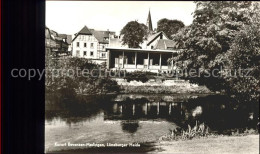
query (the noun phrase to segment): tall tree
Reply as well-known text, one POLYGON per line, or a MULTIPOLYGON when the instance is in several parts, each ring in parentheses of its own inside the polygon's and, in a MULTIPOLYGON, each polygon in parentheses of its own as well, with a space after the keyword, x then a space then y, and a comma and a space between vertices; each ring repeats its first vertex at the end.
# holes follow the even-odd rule
POLYGON ((190 80, 197 83, 204 84, 213 90, 225 90, 228 94, 233 95, 243 101, 251 101, 258 102, 260 92, 259 75, 260 71, 259 64, 260 58, 259 48, 260 50, 259 37, 260 29, 259 4, 256 2, 249 2, 241 1, 237 2, 229 1, 223 1, 219 2, 215 1, 206 2, 196 1, 197 8, 194 13, 193 22, 190 26, 186 27, 172 37, 175 42, 176 40, 176 48, 182 48, 183 52, 172 60, 182 63, 179 67, 187 69, 200 69, 200 75, 196 78, 188 76, 190 80), (224 70, 228 70, 233 72, 239 69, 251 69, 252 73, 250 77, 246 77, 240 74, 240 76, 236 76, 224 70), (211 76, 209 77, 205 75, 211 72, 211 76), (216 76, 218 77, 212 76, 213 71, 216 76))
POLYGON ((126 24, 121 31, 120 34, 123 35, 122 42, 123 40, 123 44, 127 44, 129 48, 140 48, 140 43, 143 43, 143 41, 147 35, 147 26, 146 26, 143 24, 141 24, 136 21, 131 21, 126 24))
POLYGON ((177 33, 179 30, 185 26, 183 22, 178 20, 171 20, 164 18, 160 20, 157 23, 157 32, 163 31, 167 36, 167 37, 172 38, 172 35, 177 33))

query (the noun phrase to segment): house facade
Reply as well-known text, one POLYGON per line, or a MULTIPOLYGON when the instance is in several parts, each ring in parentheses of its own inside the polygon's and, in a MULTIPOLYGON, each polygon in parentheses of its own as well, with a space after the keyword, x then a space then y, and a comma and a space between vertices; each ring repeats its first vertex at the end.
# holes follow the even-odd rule
POLYGON ((77 33, 76 33, 74 38, 72 41, 72 56, 76 57, 85 58, 86 58, 97 64, 105 63, 107 59, 107 53, 105 49, 107 46, 108 48, 109 41, 109 37, 113 37, 115 34, 115 32, 107 31, 99 31, 92 29, 90 29, 86 26, 85 26, 77 33))
POLYGON ((68 54, 68 49, 71 41, 71 37, 70 35, 62 34, 58 34, 57 32, 46 27, 45 30, 45 44, 46 52, 53 52, 57 54, 64 53, 68 54))
POLYGON ((55 39, 51 36, 51 32, 49 28, 45 27, 45 44, 46 52, 51 52, 53 48, 54 50, 56 47, 56 43, 55 39))

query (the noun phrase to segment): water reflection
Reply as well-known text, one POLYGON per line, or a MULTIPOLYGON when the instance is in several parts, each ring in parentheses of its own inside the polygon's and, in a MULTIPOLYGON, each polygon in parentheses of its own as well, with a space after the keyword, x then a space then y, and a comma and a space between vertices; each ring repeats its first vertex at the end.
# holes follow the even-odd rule
POLYGON ((125 121, 127 122, 121 122, 122 129, 124 132, 131 133, 132 134, 136 132, 139 126, 139 125, 138 121, 131 121, 133 122, 129 121, 125 121))
POLYGON ((258 120, 259 110, 259 104, 238 104, 227 97, 219 95, 212 95, 208 96, 200 95, 136 95, 127 95, 95 96, 82 96, 67 98, 60 95, 55 95, 47 94, 46 97, 46 143, 58 141, 79 141, 84 140, 84 142, 145 142, 158 139, 162 135, 168 132, 173 127, 181 127, 186 128, 188 124, 194 125, 196 121, 203 122, 209 126, 214 132, 228 134, 230 129, 237 128, 255 128, 258 120), (65 136, 64 133, 73 134, 65 136), (54 140, 52 136, 55 136, 54 140))

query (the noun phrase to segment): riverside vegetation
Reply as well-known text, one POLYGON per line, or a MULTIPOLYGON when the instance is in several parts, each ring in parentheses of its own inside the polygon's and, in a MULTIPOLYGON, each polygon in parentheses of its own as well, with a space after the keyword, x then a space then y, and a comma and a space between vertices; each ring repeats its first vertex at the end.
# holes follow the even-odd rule
POLYGON ((94 64, 83 58, 63 57, 54 57, 50 55, 46 60, 46 78, 45 82, 46 92, 62 91, 63 94, 71 95, 75 95, 76 93, 83 94, 96 94, 119 93, 119 87, 116 81, 112 80, 108 77, 96 77, 99 72, 94 72, 94 76, 89 75, 88 77, 81 76, 77 76, 77 73, 80 74, 84 73, 84 69, 91 70, 98 70, 101 66, 94 64), (67 74, 58 74, 56 70, 65 70, 67 74))
MULTIPOLYGON (((170 141, 185 140, 189 140, 195 138, 205 138, 212 137, 223 136, 223 134, 219 134, 215 132, 210 130, 210 129, 204 122, 200 124, 199 124, 197 120, 196 123, 193 128, 188 124, 187 129, 182 128, 178 127, 174 129, 170 129, 168 134, 166 134, 158 139, 160 140, 158 141, 170 141)), ((255 134, 253 135, 259 134, 259 122, 258 125, 257 124, 256 129, 250 129, 246 128, 242 129, 233 129, 229 130, 229 135, 235 136, 239 136, 250 135, 255 134)))
POLYGON ((178 56, 173 58, 176 65, 182 69, 198 69, 200 73, 198 77, 189 76, 185 79, 189 79, 192 82, 207 86, 210 90, 217 91, 224 91, 226 94, 235 98, 241 103, 250 102, 258 103, 260 95, 260 6, 258 2, 246 1, 195 1, 197 6, 194 12, 192 24, 182 29, 172 37, 176 44, 175 49, 182 49, 182 51, 178 56), (240 69, 245 70, 250 70, 250 76, 237 75, 233 72, 240 69), (212 72, 214 70, 219 70, 214 72, 219 76, 217 77, 205 77, 208 72, 212 72), (225 71, 221 71, 221 69, 231 70, 229 72, 225 71))

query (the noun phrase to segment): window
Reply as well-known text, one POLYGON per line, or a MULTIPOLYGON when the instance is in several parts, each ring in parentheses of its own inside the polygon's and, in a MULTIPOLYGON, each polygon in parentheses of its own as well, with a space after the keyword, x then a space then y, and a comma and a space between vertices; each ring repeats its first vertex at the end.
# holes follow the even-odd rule
POLYGON ((106 46, 102 46, 103 50, 105 47, 106 46))
POLYGON ((79 42, 77 42, 77 47, 79 47, 79 42))
POLYGON ((102 53, 101 57, 104 58, 106 57, 106 53, 102 53))
POLYGON ((87 43, 84 43, 84 47, 87 47, 87 43))
POLYGON ((94 52, 92 50, 90 53, 90 56, 94 56, 94 52))
POLYGON ((94 43, 91 43, 91 48, 95 47, 94 46, 94 43))
POLYGON ((87 51, 84 51, 83 54, 85 57, 87 55, 87 51))
POLYGON ((152 49, 155 47, 151 46, 151 50, 152 49))

